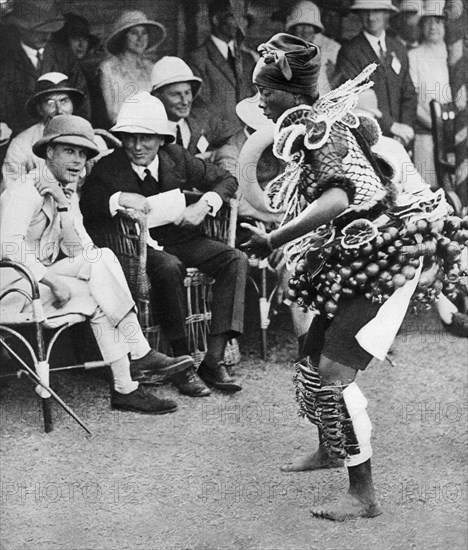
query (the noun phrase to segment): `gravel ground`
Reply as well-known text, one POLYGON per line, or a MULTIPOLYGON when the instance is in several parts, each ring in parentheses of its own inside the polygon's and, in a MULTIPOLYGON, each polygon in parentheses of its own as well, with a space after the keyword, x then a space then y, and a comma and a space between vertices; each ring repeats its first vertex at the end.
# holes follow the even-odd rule
POLYGON ((311 517, 308 509, 347 489, 345 470, 284 474, 278 467, 292 456, 310 451, 317 445, 316 428, 297 417, 291 378, 295 344, 288 315, 282 312, 272 321, 269 361, 260 361, 254 324, 241 342, 242 362, 235 368, 245 390, 231 397, 215 393, 208 398, 194 399, 180 396, 168 385, 159 391, 178 400, 179 412, 159 417, 111 412, 106 378, 97 371, 55 375, 52 381, 60 395, 87 421, 95 434, 91 438, 55 406, 55 431, 47 435, 42 432, 41 415, 30 382, 10 379, 1 389, 1 548, 34 550, 99 549, 225 550, 230 549, 388 550, 393 549, 467 549, 467 472, 466 468, 467 402, 466 396, 468 341, 447 335, 432 314, 408 318, 395 343, 392 355, 393 365, 374 362, 357 381, 370 402, 369 412, 373 421, 374 477, 385 514, 370 520, 359 519, 340 524, 311 517))

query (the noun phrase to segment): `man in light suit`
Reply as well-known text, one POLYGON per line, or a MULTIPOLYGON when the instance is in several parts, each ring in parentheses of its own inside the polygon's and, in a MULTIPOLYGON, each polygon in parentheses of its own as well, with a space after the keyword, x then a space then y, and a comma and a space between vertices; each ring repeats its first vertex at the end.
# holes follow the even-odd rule
POLYGON ((379 63, 378 67, 372 76, 374 87, 378 102, 378 108, 382 114, 379 123, 384 135, 396 139, 406 147, 410 144, 414 137, 413 127, 415 120, 417 104, 417 96, 409 72, 408 58, 405 47, 400 42, 386 33, 387 22, 391 14, 398 11, 389 0, 356 0, 351 9, 359 14, 364 29, 359 35, 342 45, 338 55, 335 74, 335 85, 339 85, 348 79, 354 78, 367 66, 371 63, 379 63))
MULTIPOLYGON (((192 366, 193 362, 190 356, 170 358, 151 349, 142 332, 135 313, 135 306, 119 263, 110 249, 96 249, 84 228, 76 194, 76 186, 86 160, 100 154, 94 140, 94 132, 87 120, 71 115, 56 115, 45 127, 43 137, 32 146, 35 155, 46 160, 44 169, 38 172, 30 172, 24 181, 7 189, 0 198, 0 217, 1 257, 20 262, 28 267, 40 284, 41 301, 46 317, 50 319, 70 313, 82 313, 88 317, 104 360, 110 364, 114 380, 111 402, 114 408, 153 414, 159 414, 176 411, 177 406, 173 401, 159 398, 140 387, 130 373, 149 372, 171 376, 192 366)), ((6 294, 0 303, 0 315, 8 311, 17 312, 25 311, 32 306, 21 293, 6 294)), ((1 291, 24 286, 26 281, 14 270, 2 270, 1 291)))
POLYGON ((228 392, 240 391, 241 387, 228 373, 223 361, 226 344, 230 338, 242 333, 247 265, 247 258, 242 252, 203 235, 199 227, 207 215, 215 215, 223 203, 235 195, 238 183, 230 174, 208 162, 195 158, 181 146, 173 144, 174 138, 168 127, 167 115, 162 102, 145 91, 134 95, 134 101, 125 103, 120 110, 116 124, 111 130, 120 137, 124 146, 97 162, 82 189, 81 206, 86 226, 92 237, 98 238, 101 231, 115 232, 114 217, 120 209, 131 208, 146 215, 151 212, 153 199, 172 191, 177 202, 164 210, 168 216, 163 225, 153 226, 149 233, 154 242, 147 250, 147 272, 157 297, 162 327, 176 353, 187 350, 185 319, 185 295, 183 283, 187 266, 194 267, 214 278, 211 328, 206 356, 198 371, 200 378, 193 372, 188 379, 175 381, 179 390, 192 396, 207 396, 207 389, 199 379, 217 389, 228 392), (191 191, 194 187, 204 193, 196 202, 186 205, 182 190, 191 191), (154 240, 165 249, 155 249, 154 240), (180 199, 184 203, 179 211, 180 199))

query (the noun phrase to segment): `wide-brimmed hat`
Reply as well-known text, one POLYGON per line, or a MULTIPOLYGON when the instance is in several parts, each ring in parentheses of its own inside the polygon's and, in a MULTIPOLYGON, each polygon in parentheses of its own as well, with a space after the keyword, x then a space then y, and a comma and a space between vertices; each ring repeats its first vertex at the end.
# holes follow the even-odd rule
POLYGON ((38 103, 47 95, 53 93, 67 93, 72 100, 75 109, 77 108, 83 103, 85 95, 82 91, 71 86, 68 78, 64 73, 52 72, 50 73, 46 73, 38 78, 36 82, 33 95, 27 100, 26 109, 29 114, 34 117, 38 117, 37 108, 38 103))
POLYGON ((161 23, 148 19, 146 15, 141 11, 137 10, 125 10, 114 23, 111 29, 109 36, 106 41, 107 50, 113 55, 120 53, 120 46, 122 35, 130 28, 141 25, 146 27, 149 36, 147 49, 154 48, 163 42, 166 37, 166 29, 161 23))
POLYGON ((324 32, 324 27, 321 20, 320 10, 316 4, 308 0, 302 0, 294 5, 286 20, 285 30, 289 32, 295 25, 301 24, 305 24, 313 26, 320 32, 324 32))
POLYGON ((381 10, 393 12, 399 12, 398 8, 397 8, 392 4, 391 0, 355 0, 355 3, 349 8, 354 11, 371 10, 381 10))
POLYGON ((167 142, 173 142, 175 139, 168 126, 168 120, 165 108, 162 102, 147 91, 136 93, 130 102, 124 102, 118 114, 116 122, 110 131, 116 133, 134 133, 159 135, 165 137, 167 142))
POLYGON ((293 93, 308 95, 317 95, 317 82, 320 69, 320 51, 317 46, 302 39, 285 33, 280 33, 275 35, 267 42, 258 47, 261 56, 256 65, 252 76, 254 84, 293 93))
POLYGON ((68 38, 72 37, 83 36, 88 39, 90 48, 95 47, 100 41, 99 37, 91 33, 89 23, 85 18, 73 13, 68 13, 64 15, 64 27, 54 34, 54 40, 61 42, 66 42, 68 38))
POLYGON ((88 158, 93 158, 101 153, 94 141, 94 133, 93 129, 88 121, 80 117, 72 115, 57 115, 51 119, 46 125, 44 129, 43 137, 32 146, 34 154, 41 158, 45 158, 48 145, 56 143, 61 144, 67 144, 82 147, 86 149, 88 153, 88 158))
POLYGON ((8 22, 22 29, 30 31, 37 31, 51 33, 55 32, 62 28, 64 20, 61 14, 57 12, 53 6, 49 7, 32 0, 25 0, 17 3, 12 14, 8 16, 8 22))
POLYGON ((274 122, 266 117, 259 105, 260 99, 260 95, 258 92, 256 95, 244 99, 237 103, 236 108, 236 114, 246 126, 256 131, 266 127, 274 127, 274 122))
POLYGON ((158 90, 166 85, 184 82, 189 82, 192 88, 192 93, 195 98, 200 89, 202 79, 194 75, 191 69, 181 58, 173 56, 165 56, 155 63, 152 69, 151 76, 151 82, 152 92, 158 90))
POLYGON ((424 17, 437 17, 444 18, 445 16, 444 12, 445 4, 445 0, 425 0, 421 16, 424 17))

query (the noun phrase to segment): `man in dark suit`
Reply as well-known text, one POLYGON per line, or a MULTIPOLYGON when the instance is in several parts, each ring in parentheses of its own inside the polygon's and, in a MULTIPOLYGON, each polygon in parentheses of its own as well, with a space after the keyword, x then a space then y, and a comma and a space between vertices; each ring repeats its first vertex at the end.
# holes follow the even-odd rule
POLYGON ((389 36, 386 32, 387 23, 391 13, 399 11, 392 5, 391 0, 356 0, 351 9, 359 14, 362 23, 363 29, 359 35, 342 45, 337 59, 335 75, 335 85, 339 85, 348 79, 356 77, 369 63, 379 63, 378 67, 372 76, 374 83, 374 88, 378 101, 378 109, 383 113, 379 121, 383 134, 398 140, 407 147, 414 137, 413 127, 415 120, 417 104, 417 95, 410 77, 408 59, 405 47, 397 40, 389 36))
MULTIPOLYGON (((147 92, 141 92, 121 108, 116 125, 111 129, 122 138, 123 147, 97 162, 82 190, 81 205, 85 223, 92 237, 107 226, 112 230, 113 217, 119 209, 131 208, 160 218, 150 223, 150 235, 164 250, 148 247, 147 272, 156 291, 162 326, 169 338, 174 352, 178 355, 181 349, 187 350, 185 326, 185 300, 183 284, 186 266, 195 267, 216 279, 213 289, 212 318, 207 353, 198 373, 206 383, 218 389, 229 392, 240 391, 240 387, 227 372, 223 362, 225 349, 228 339, 243 332, 244 295, 247 271, 247 259, 242 252, 203 235, 199 227, 207 215, 215 215, 223 202, 234 196, 237 188, 237 181, 227 172, 192 156, 181 146, 164 144, 175 140, 168 127, 166 113, 162 102, 147 92), (196 188, 204 193, 199 200, 186 206, 184 196, 180 191, 196 188), (163 207, 162 202, 166 197, 176 195, 171 203, 163 207)), ((181 392, 194 396, 210 393, 193 371, 189 379, 183 379, 183 373, 175 381, 181 392)))
POLYGON ((0 39, 0 120, 8 125, 15 135, 36 123, 35 119, 25 111, 24 106, 34 91, 36 81, 40 75, 52 72, 58 72, 68 75, 71 85, 84 93, 85 100, 76 114, 89 119, 90 111, 86 81, 76 61, 66 49, 50 41, 51 34, 63 27, 63 18, 54 9, 50 9, 30 0, 24 0, 6 20, 8 24, 3 27, 0 39))
POLYGON ((243 136, 243 124, 237 116, 235 109, 237 103, 244 98, 252 96, 256 91, 252 84, 252 75, 255 64, 255 60, 252 54, 242 49, 238 38, 241 33, 237 19, 229 0, 212 0, 208 6, 211 34, 202 45, 195 49, 188 59, 189 64, 197 76, 201 77, 203 84, 196 103, 211 111, 216 118, 225 120, 229 128, 229 136, 233 143, 238 135, 243 136))
POLYGON ((192 109, 194 99, 199 94, 202 83, 201 78, 195 76, 189 66, 180 58, 172 56, 165 56, 153 66, 151 77, 151 94, 161 100, 166 110, 169 122, 169 129, 173 132, 177 144, 181 145, 192 154, 204 158, 209 158, 213 149, 223 144, 229 136, 229 127, 223 119, 218 118, 205 108, 192 109))

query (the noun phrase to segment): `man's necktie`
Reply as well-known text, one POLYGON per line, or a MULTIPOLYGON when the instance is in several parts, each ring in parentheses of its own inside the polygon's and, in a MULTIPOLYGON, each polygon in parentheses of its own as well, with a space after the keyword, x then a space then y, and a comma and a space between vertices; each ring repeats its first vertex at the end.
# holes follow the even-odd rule
POLYGON ((236 66, 236 62, 235 57, 230 47, 228 47, 228 56, 227 60, 235 76, 237 75, 236 66))
POLYGON ((386 65, 387 63, 387 59, 386 52, 383 47, 383 44, 381 40, 378 41, 379 49, 379 59, 382 65, 386 65))
POLYGON ((39 73, 42 71, 43 59, 43 52, 40 50, 36 50, 36 54, 37 62, 36 69, 39 73))
POLYGON ((182 138, 181 129, 179 124, 177 124, 176 127, 176 144, 177 144, 183 147, 184 146, 182 138))
POLYGON ((147 167, 145 170, 145 175, 144 179, 140 181, 140 186, 142 194, 146 197, 154 195, 159 193, 159 186, 157 180, 153 176, 147 167))

